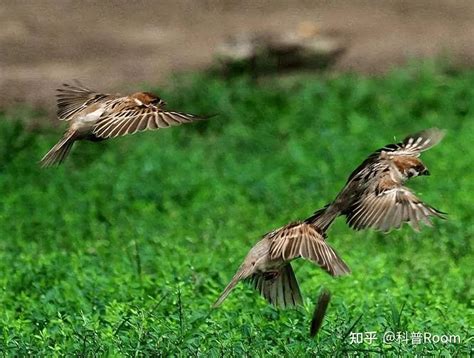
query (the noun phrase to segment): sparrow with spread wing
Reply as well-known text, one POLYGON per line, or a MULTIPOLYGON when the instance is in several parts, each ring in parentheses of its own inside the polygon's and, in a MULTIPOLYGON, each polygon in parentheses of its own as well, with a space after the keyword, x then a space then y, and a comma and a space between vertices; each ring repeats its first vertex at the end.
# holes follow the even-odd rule
POLYGON ((155 130, 209 118, 173 111, 165 110, 166 103, 156 95, 146 92, 139 92, 126 96, 103 94, 89 89, 78 83, 74 85, 66 84, 57 90, 57 104, 58 108, 57 115, 59 119, 69 122, 69 127, 61 139, 41 160, 41 166, 46 167, 61 163, 67 156, 75 141, 80 140, 98 141, 148 130, 155 130))
POLYGON ((446 218, 444 213, 424 203, 409 189, 403 185, 410 178, 422 175, 429 175, 428 169, 419 158, 420 153, 438 144, 444 136, 444 132, 436 128, 432 128, 408 136, 402 142, 388 145, 376 151, 352 172, 344 188, 338 195, 335 200, 309 218, 304 221, 314 225, 325 231, 338 215, 345 215, 349 226, 357 230, 371 228, 386 232, 393 228, 398 228, 405 222, 410 224, 415 230, 419 230, 419 222, 431 226, 431 217, 446 218))
POLYGON ((250 282, 254 287, 269 303, 279 307, 289 307, 303 304, 302 298, 298 284, 290 262, 297 258, 303 258, 309 260, 318 265, 331 275, 336 276, 350 273, 350 269, 331 247, 325 241, 325 234, 312 225, 301 222, 295 222, 267 234, 249 252, 237 272, 212 307, 217 307, 224 301, 239 281, 244 280, 250 282))

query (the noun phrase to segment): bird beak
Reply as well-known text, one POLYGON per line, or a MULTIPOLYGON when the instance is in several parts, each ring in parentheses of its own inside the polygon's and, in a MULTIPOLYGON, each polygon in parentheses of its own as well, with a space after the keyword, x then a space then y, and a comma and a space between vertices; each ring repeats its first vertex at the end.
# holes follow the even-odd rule
POLYGON ((161 106, 166 106, 167 103, 165 101, 161 100, 160 100, 158 104, 161 106))
POLYGON ((429 170, 427 169, 425 169, 422 173, 422 175, 429 176, 430 174, 429 170))

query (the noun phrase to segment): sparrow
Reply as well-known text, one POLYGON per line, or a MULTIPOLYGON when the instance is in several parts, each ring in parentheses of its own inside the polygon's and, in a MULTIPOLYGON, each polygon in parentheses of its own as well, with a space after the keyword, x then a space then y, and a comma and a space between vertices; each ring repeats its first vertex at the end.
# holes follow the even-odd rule
POLYGON ((431 128, 408 136, 401 142, 394 144, 389 144, 373 153, 351 173, 344 187, 335 200, 304 221, 317 226, 325 232, 336 216, 344 215, 349 226, 356 230, 372 228, 383 232, 387 232, 394 228, 398 228, 404 223, 408 223, 414 230, 418 231, 420 221, 431 227, 431 217, 447 218, 444 213, 423 202, 409 189, 403 184, 411 178, 430 174, 424 163, 419 159, 420 153, 438 144, 444 136, 444 131, 435 128, 431 128))
POLYGON ((322 268, 332 276, 337 276, 350 273, 350 269, 331 247, 325 242, 326 234, 314 226, 303 222, 295 222, 268 233, 251 249, 230 282, 213 305, 214 308, 219 306, 227 297, 240 280, 248 281, 271 305, 283 308, 304 305, 297 281, 290 262, 300 257, 309 260, 322 268))
POLYGON ((57 119, 69 122, 69 127, 61 139, 41 160, 41 166, 46 167, 59 164, 64 160, 70 151, 75 141, 80 140, 99 141, 135 133, 147 130, 156 130, 208 118, 180 112, 166 110, 164 101, 156 95, 148 92, 137 92, 127 96, 103 94, 87 88, 78 82, 74 84, 65 84, 57 90, 57 119))

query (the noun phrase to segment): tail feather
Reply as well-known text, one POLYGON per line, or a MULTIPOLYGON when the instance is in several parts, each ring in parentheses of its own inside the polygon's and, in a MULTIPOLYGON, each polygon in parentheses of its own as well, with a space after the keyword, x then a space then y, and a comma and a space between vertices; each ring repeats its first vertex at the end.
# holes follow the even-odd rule
POLYGON ((255 274, 251 279, 254 287, 269 303, 275 306, 283 308, 292 307, 304 304, 297 280, 290 264, 288 263, 280 269, 276 277, 269 277, 264 274, 255 274))
POLYGON ((69 153, 73 145, 75 140, 74 136, 75 132, 67 132, 61 140, 47 152, 45 156, 40 161, 42 167, 48 167, 61 164, 69 153))
POLYGON ((329 204, 322 208, 318 210, 311 216, 304 221, 311 225, 315 226, 324 232, 326 232, 329 227, 339 214, 339 212, 334 209, 333 205, 329 204))
POLYGON ((227 298, 230 293, 235 287, 239 281, 243 278, 243 270, 239 269, 239 271, 237 272, 221 294, 220 296, 212 306, 214 308, 215 308, 221 305, 223 301, 227 298))
POLYGON ((323 321, 329 302, 331 298, 331 295, 329 291, 325 289, 323 289, 320 295, 317 303, 314 310, 310 330, 310 337, 315 337, 319 330, 322 325, 323 321))

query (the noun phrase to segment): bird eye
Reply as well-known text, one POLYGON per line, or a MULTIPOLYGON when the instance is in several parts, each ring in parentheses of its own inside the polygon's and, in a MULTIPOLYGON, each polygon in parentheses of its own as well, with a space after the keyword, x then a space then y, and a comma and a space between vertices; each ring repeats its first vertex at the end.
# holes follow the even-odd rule
POLYGON ((407 174, 408 177, 412 177, 418 175, 418 172, 416 168, 409 168, 407 174))

